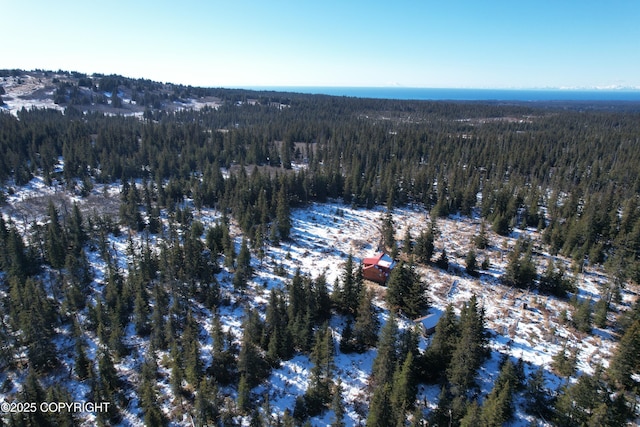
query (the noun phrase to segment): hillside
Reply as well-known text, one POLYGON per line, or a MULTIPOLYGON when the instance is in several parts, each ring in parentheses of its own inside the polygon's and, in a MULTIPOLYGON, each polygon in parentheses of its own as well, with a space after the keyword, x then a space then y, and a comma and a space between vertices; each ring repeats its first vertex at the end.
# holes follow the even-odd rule
POLYGON ((1 262, 0 387, 4 423, 11 425, 236 425, 340 425, 438 424, 473 425, 618 425, 636 420, 638 369, 638 254, 640 223, 637 168, 637 113, 625 111, 591 113, 519 106, 381 101, 194 88, 121 78, 64 73, 7 71, 2 82, 6 114, 1 114, 2 186, 1 262), (360 280, 359 265, 383 245, 399 262, 386 286, 360 280), (41 402, 110 402, 110 410, 42 411, 41 402), (413 320, 429 313, 441 318, 434 335, 423 334, 413 320), (35 413, 22 403, 37 403, 35 413))

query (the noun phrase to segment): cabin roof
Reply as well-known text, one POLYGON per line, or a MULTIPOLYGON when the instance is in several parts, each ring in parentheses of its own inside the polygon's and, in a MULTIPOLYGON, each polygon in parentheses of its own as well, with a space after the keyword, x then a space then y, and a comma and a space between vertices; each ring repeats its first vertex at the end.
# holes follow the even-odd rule
POLYGON ((384 268, 390 270, 395 266, 395 262, 388 254, 384 253, 379 253, 372 257, 364 258, 363 263, 367 266, 372 265, 376 265, 384 268))

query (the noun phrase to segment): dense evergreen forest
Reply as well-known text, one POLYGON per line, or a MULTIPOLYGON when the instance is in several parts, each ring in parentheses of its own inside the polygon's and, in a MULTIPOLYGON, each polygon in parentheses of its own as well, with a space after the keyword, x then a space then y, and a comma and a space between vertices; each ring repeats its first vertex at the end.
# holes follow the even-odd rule
MULTIPOLYGON (((413 332, 399 331, 394 316, 381 327, 357 265, 350 257, 331 293, 324 277, 311 278, 298 270, 284 289, 272 290, 264 315, 248 309, 242 321, 242 339, 224 331, 215 313, 227 300, 215 277, 224 267, 233 273, 233 287, 242 293, 252 276, 251 258, 260 259, 266 245, 277 245, 290 239, 290 210, 314 202, 339 201, 357 207, 422 205, 433 218, 479 215, 487 228, 502 236, 517 228, 533 227, 541 230, 547 251, 573 259, 577 265, 602 265, 612 278, 606 301, 614 300, 626 284, 640 282, 640 105, 616 105, 400 101, 238 90, 190 88, 111 76, 70 74, 56 80, 55 102, 66 109, 24 109, 16 114, 0 113, 0 183, 3 214, 0 218, 0 254, 2 313, 0 321, 0 365, 3 393, 11 394, 18 379, 23 385, 11 398, 21 401, 74 401, 70 391, 51 380, 64 375, 87 387, 90 400, 115 402, 107 413, 99 413, 95 422, 106 425, 125 421, 121 408, 130 406, 132 389, 147 426, 183 422, 188 413, 195 425, 234 425, 242 414, 255 425, 295 425, 328 409, 335 412, 335 425, 345 425, 340 384, 333 381, 335 347, 328 323, 335 313, 349 320, 338 346, 345 353, 378 348, 373 367, 367 425, 475 425, 501 425, 512 417, 511 394, 517 389, 529 392, 532 415, 559 425, 621 425, 632 416, 640 368, 640 304, 620 316, 617 330, 623 343, 608 370, 566 386, 563 394, 549 395, 538 377, 526 381, 520 367, 506 359, 492 393, 482 403, 473 398, 474 374, 488 355, 482 310, 473 297, 456 317, 452 308, 445 313, 427 350, 419 352, 413 332), (51 201, 32 225, 11 220, 7 199, 35 177, 82 200, 99 184, 120 186, 118 210, 82 212, 77 203, 65 210, 51 201), (308 390, 276 421, 265 419, 269 399, 257 403, 251 392, 266 379, 271 369, 298 354, 308 354, 313 365, 308 390), (136 384, 124 384, 113 366, 133 351, 123 338, 132 331, 146 349, 136 384), (418 382, 443 385, 437 409, 427 414, 415 403, 418 382), (141 248, 131 244, 129 264, 123 267, 108 242, 108 235, 145 236, 141 248), (157 381, 168 376, 172 394, 182 402, 177 414, 161 411, 157 381), (218 107, 168 110, 164 103, 200 97, 217 97, 218 107), (145 110, 138 116, 107 114, 84 107, 101 102, 116 109, 131 101, 145 110), (222 219, 210 228, 193 219, 193 208, 221 211, 222 219), (91 284, 96 274, 87 257, 95 251, 106 266, 100 293, 91 284), (212 310, 212 330, 204 332, 191 308, 194 302, 212 310), (205 334, 213 345, 208 363, 203 362, 201 343, 205 334), (238 252, 231 235, 232 220, 243 236, 238 252), (168 371, 158 366, 158 353, 163 355, 168 371), (149 242, 155 235, 161 243, 155 249, 149 242)), ((430 306, 414 263, 447 262, 432 260, 435 231, 407 238, 414 255, 400 264, 389 281, 388 304, 392 311, 417 316, 430 306)), ((503 280, 508 285, 564 297, 572 288, 552 266, 541 275, 526 261, 536 247, 524 241, 511 255, 503 280)), ((4 413, 0 425, 75 425, 82 422, 70 413, 4 413)), ((0 78, 19 75, 19 71, 2 71, 0 78)), ((466 271, 476 273, 475 254, 466 271)))
POLYGON ((438 216, 460 213, 467 216, 476 207, 498 233, 505 234, 517 224, 547 227, 546 241, 555 251, 580 260, 587 256, 592 263, 615 262, 624 266, 624 274, 637 280, 640 236, 638 197, 640 186, 639 113, 568 110, 475 103, 454 103, 376 100, 280 93, 276 102, 261 93, 216 90, 225 102, 218 108, 167 113, 147 107, 144 118, 82 114, 71 105, 64 113, 48 110, 23 110, 16 116, 0 115, 0 180, 22 186, 35 174, 42 174, 48 184, 54 180, 79 191, 92 182, 130 182, 143 179, 159 208, 170 208, 185 197, 192 197, 197 207, 207 206, 230 211, 240 222, 245 233, 274 220, 280 192, 289 207, 340 197, 348 204, 364 206, 423 203, 438 216), (259 104, 237 103, 251 97, 262 100, 259 104), (54 173, 60 158, 65 159, 62 173, 54 173))

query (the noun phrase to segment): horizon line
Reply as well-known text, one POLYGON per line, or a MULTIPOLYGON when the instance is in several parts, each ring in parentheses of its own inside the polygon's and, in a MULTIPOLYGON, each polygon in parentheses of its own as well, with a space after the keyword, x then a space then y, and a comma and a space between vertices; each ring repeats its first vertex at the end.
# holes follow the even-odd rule
POLYGON ((261 89, 300 88, 328 88, 363 89, 409 89, 413 90, 417 89, 434 90, 483 90, 492 91, 496 90, 501 91, 609 91, 613 92, 618 91, 640 91, 640 86, 600 86, 586 87, 582 86, 570 87, 558 87, 554 86, 538 87, 485 87, 463 86, 412 86, 390 85, 369 85, 365 86, 361 85, 326 85, 321 84, 315 85, 298 85, 258 84, 252 85, 235 85, 215 86, 223 88, 223 87, 241 89, 261 89))
POLYGON ((299 84, 295 85, 285 84, 243 84, 233 83, 211 84, 198 84, 156 80, 146 77, 133 77, 117 73, 91 72, 72 70, 50 70, 39 68, 28 69, 11 67, 0 67, 0 70, 7 71, 18 70, 27 73, 31 72, 70 73, 79 73, 92 77, 98 75, 108 76, 116 75, 124 78, 150 80, 160 83, 205 88, 244 89, 303 88, 335 88, 364 89, 409 89, 450 90, 525 91, 563 91, 624 92, 640 92, 640 85, 627 85, 619 84, 584 86, 518 86, 498 87, 476 86, 439 86, 407 85, 396 83, 390 83, 378 85, 318 84, 299 84))

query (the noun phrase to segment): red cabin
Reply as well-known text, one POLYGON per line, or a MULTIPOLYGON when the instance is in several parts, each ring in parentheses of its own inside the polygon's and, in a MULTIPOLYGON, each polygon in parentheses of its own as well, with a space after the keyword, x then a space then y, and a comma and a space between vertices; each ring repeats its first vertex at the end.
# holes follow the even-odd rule
POLYGON ((376 282, 380 284, 385 284, 388 279, 391 272, 396 263, 387 253, 380 253, 372 257, 366 258, 363 261, 363 275, 365 279, 376 282))

